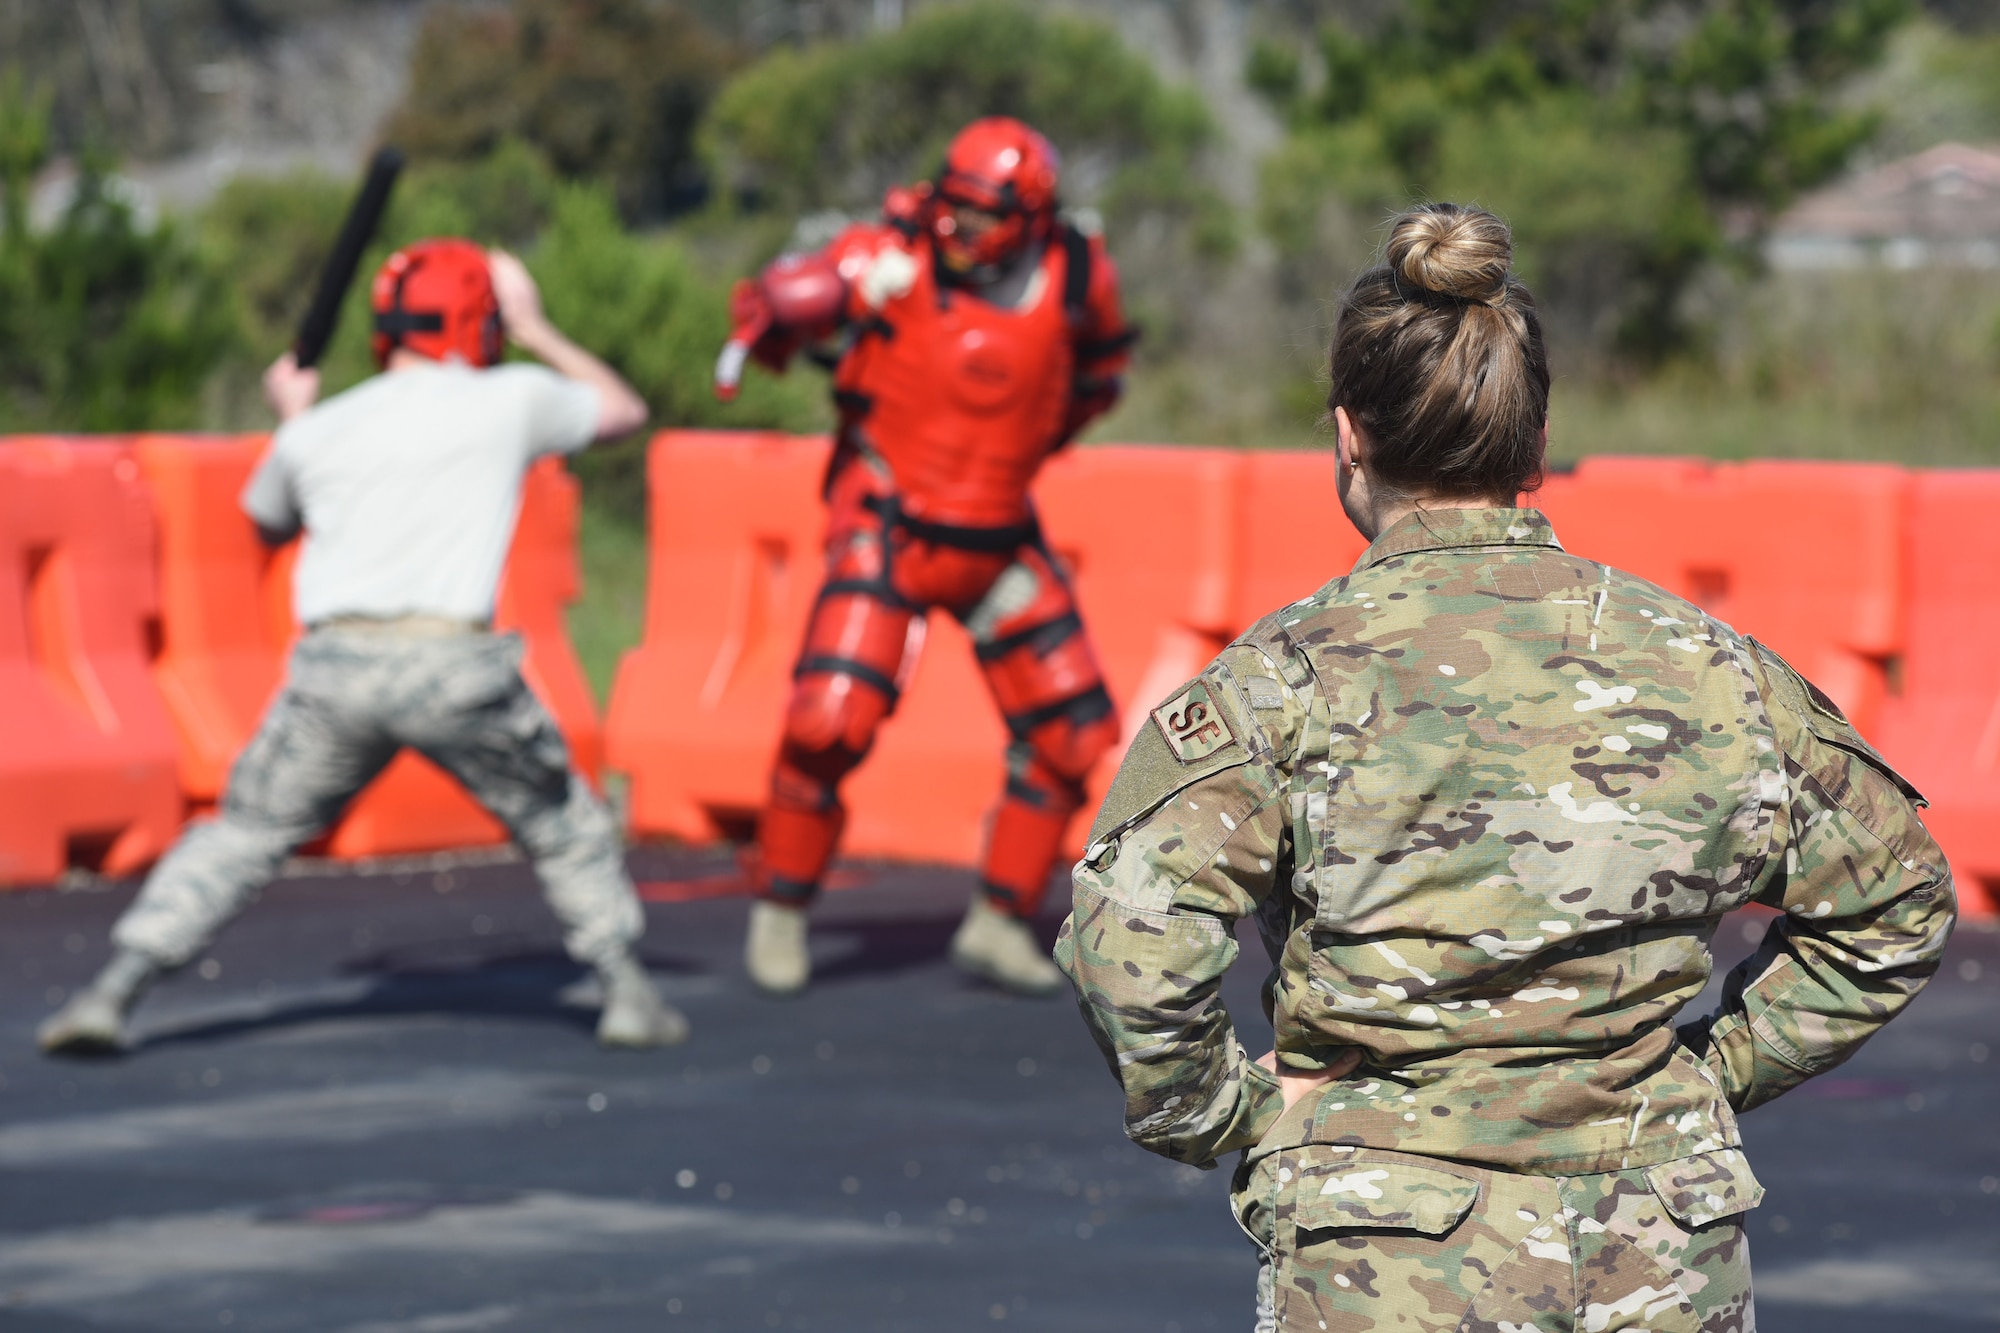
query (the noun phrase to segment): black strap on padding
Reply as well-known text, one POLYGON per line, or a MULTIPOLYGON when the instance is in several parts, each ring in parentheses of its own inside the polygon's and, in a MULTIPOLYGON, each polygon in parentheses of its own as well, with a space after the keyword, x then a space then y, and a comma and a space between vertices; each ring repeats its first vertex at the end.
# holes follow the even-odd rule
POLYGON ((817 883, 795 880, 770 872, 766 879, 765 888, 770 897, 777 902, 789 904, 805 904, 811 902, 820 889, 817 883))
POLYGON ((444 326, 442 312, 418 313, 407 311, 404 306, 404 294, 407 283, 419 266, 419 262, 409 262, 398 272, 389 309, 374 315, 373 326, 376 331, 399 342, 402 336, 411 332, 442 332, 444 326))
POLYGON ((374 328, 376 332, 395 338, 411 333, 441 333, 444 328, 444 319, 442 314, 435 312, 410 312, 397 308, 374 315, 374 328))
POLYGON ((1040 809, 1052 809, 1055 804, 1051 793, 1041 787, 1032 784, 1011 772, 1005 781, 1004 792, 1006 797, 1040 809))
POLYGON ((996 528, 975 527, 930 522, 899 513, 897 526, 914 538, 931 544, 980 553, 1007 553, 1035 540, 1040 530, 1033 521, 996 528))
POLYGON ((1125 350, 1138 341, 1140 332, 1137 327, 1128 327, 1116 333, 1102 338, 1080 341, 1075 345, 1079 360, 1088 361, 1102 359, 1125 350))
POLYGON ((893 678, 867 664, 839 656, 819 654, 803 657, 794 669, 794 679, 810 675, 845 675, 876 688, 893 704, 898 700, 900 693, 893 678))
POLYGON ((981 553, 1006 553, 1038 540, 1040 535, 1039 524, 1032 518, 1022 523, 990 528, 930 522, 912 517, 905 513, 894 495, 872 495, 863 498, 862 504, 881 518, 886 528, 899 529, 914 538, 935 545, 981 553))
MULTIPOLYGON (((1060 224, 1056 234, 1065 251, 1064 305, 1066 317, 1073 329, 1083 329, 1089 326, 1091 315, 1088 304, 1093 261, 1088 237, 1067 224, 1060 224)), ((1129 326, 1099 338, 1081 341, 1076 344, 1075 353, 1080 363, 1100 360, 1127 349, 1141 337, 1138 327, 1129 326)))
POLYGON ((1033 646, 1038 656, 1044 657, 1083 630, 1080 614, 1072 610, 1050 620, 1019 630, 989 641, 975 643, 975 657, 982 663, 994 662, 1025 646, 1033 646))
POLYGON ((828 581, 821 586, 817 600, 821 602, 838 595, 862 596, 892 609, 915 612, 924 609, 900 593, 885 579, 836 579, 828 581))
POLYGON ((1066 719, 1078 725, 1085 725, 1111 715, 1114 707, 1106 688, 1099 683, 1063 700, 1019 713, 1007 715, 1005 721, 1013 738, 1025 741, 1036 730, 1052 721, 1066 719))
POLYGON ((1088 319, 1088 300, 1092 276, 1092 256, 1088 237, 1070 225, 1058 224, 1056 235, 1065 252, 1065 271, 1063 301, 1066 315, 1072 327, 1081 327, 1088 319))

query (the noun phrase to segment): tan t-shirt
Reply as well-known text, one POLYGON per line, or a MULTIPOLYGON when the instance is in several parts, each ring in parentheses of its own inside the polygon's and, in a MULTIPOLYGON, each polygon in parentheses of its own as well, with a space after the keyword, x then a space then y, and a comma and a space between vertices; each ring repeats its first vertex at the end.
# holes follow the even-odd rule
POLYGON ((377 376, 285 423, 240 498, 242 509, 262 527, 283 532, 303 525, 307 533, 294 576, 294 614, 307 626, 338 616, 386 617, 423 614, 468 620, 489 619, 515 524, 524 472, 541 454, 577 452, 594 438, 599 409, 597 391, 538 365, 512 364, 484 370, 444 362, 377 376))

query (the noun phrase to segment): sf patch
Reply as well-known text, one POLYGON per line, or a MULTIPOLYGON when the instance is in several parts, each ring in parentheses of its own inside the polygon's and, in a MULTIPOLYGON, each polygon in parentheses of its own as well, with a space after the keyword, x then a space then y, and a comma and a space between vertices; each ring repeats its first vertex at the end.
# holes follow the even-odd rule
POLYGON ((1235 741, 1225 716, 1211 696, 1205 683, 1198 681, 1152 712, 1151 717, 1178 761, 1184 765, 1198 762, 1235 741))

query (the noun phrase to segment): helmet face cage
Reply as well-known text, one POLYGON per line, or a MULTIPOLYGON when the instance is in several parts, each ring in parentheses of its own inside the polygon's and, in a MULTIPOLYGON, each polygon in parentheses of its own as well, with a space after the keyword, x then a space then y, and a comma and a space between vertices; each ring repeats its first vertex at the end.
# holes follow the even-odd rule
POLYGON ((378 366, 384 366, 397 346, 435 360, 459 360, 480 368, 498 363, 504 350, 499 310, 484 249, 468 241, 448 237, 416 243, 394 253, 377 273, 370 296, 375 319, 372 347, 378 366))
POLYGON ((933 239, 948 266, 964 273, 997 265, 1049 233, 1057 206, 1056 189, 1060 167, 1059 156, 1045 138, 1024 123, 1008 117, 990 117, 971 123, 954 138, 936 183, 931 222, 933 239), (961 237, 952 208, 974 208, 996 215, 1000 221, 974 238, 961 237))

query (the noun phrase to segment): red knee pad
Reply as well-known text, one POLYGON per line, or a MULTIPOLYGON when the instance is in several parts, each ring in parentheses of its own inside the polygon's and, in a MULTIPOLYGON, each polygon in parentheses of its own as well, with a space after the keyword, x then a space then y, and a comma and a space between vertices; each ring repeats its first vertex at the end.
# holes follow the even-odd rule
POLYGON ((1024 738, 1037 763, 1052 776, 1078 789, 1076 800, 1082 800, 1081 785, 1093 767, 1117 742, 1120 724, 1114 713, 1107 714, 1079 722, 1070 717, 1058 718, 1039 727, 1024 738))
POLYGON ((857 764, 870 748, 877 730, 892 708, 890 697, 878 688, 851 675, 813 672, 802 676, 796 681, 787 707, 783 744, 802 770, 818 773, 825 755, 839 770, 828 778, 833 781, 857 764))

